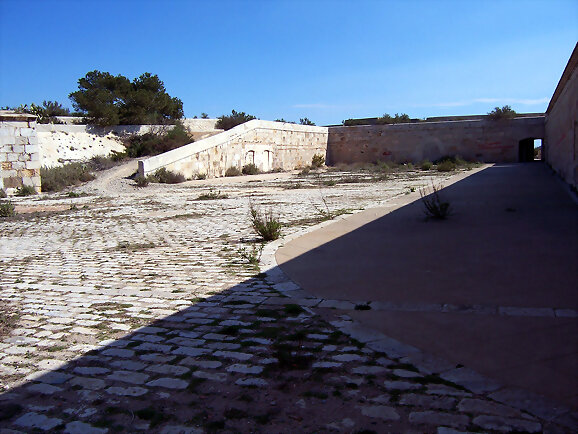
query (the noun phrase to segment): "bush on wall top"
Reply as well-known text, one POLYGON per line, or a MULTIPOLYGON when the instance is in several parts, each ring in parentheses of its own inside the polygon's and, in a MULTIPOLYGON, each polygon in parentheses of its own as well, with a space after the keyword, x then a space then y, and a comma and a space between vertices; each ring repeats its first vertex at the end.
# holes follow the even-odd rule
POLYGON ((487 114, 488 119, 493 120, 497 120, 510 119, 514 118, 517 114, 509 105, 506 105, 501 108, 496 106, 492 111, 487 114))
POLYGON ((252 115, 247 114, 243 112, 237 112, 233 109, 231 115, 223 115, 219 117, 217 122, 215 128, 219 129, 228 130, 236 126, 254 119, 256 119, 256 117, 252 115))

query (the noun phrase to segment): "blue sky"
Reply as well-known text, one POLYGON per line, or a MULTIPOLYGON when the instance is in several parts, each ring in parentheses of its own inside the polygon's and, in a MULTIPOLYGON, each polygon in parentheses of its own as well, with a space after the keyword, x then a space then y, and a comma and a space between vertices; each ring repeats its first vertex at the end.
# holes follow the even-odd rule
POLYGON ((493 107, 509 104, 518 112, 544 112, 578 38, 578 0, 475 0, 337 1, 310 0, 202 1, 91 0, 55 1, 0 0, 0 106, 56 100, 70 107, 69 93, 77 90, 77 80, 93 69, 133 78, 145 72, 159 75, 170 95, 181 98, 187 118, 206 112, 213 118, 237 109, 265 119, 283 118, 296 121, 305 116, 320 125, 340 123, 343 119, 405 112, 413 117, 488 113, 493 107))

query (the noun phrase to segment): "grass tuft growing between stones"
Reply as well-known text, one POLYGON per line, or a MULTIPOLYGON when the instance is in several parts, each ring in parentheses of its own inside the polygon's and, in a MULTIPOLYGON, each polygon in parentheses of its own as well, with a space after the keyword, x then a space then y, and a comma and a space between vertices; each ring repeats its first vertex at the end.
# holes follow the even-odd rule
POLYGON ((215 191, 214 189, 210 189, 207 193, 204 193, 200 195, 195 199, 198 200, 213 200, 224 199, 228 198, 228 194, 223 194, 219 191, 215 191))
POLYGON ((265 212, 261 212, 258 208, 257 209, 251 201, 250 204, 250 218, 252 227, 256 234, 260 236, 265 241, 272 241, 278 239, 281 235, 281 231, 282 225, 278 218, 274 215, 271 209, 265 212))
POLYGON ((14 329, 17 323, 19 318, 19 314, 15 306, 4 301, 0 305, 0 338, 8 335, 12 329, 14 329))
POLYGON ((432 192, 430 193, 424 188, 420 190, 421 199, 424 206, 424 211, 427 219, 444 220, 451 214, 451 208, 450 203, 442 200, 439 194, 441 187, 436 187, 432 182, 432 192))

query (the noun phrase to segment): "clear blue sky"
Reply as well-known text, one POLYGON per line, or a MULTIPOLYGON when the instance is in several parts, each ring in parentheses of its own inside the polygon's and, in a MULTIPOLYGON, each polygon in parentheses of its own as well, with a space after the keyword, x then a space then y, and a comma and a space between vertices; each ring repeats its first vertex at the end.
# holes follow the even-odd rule
POLYGON ((77 89, 77 80, 93 69, 133 78, 145 72, 159 75, 170 95, 181 98, 187 118, 206 111, 212 118, 237 109, 267 120, 282 118, 296 121, 305 116, 320 125, 340 123, 343 119, 405 112, 413 117, 488 113, 493 107, 509 104, 518 112, 544 112, 578 37, 578 0, 478 0, 334 1, 312 0, 202 1, 90 0, 54 1, 0 0, 0 106, 56 100, 71 108, 67 95, 77 89))

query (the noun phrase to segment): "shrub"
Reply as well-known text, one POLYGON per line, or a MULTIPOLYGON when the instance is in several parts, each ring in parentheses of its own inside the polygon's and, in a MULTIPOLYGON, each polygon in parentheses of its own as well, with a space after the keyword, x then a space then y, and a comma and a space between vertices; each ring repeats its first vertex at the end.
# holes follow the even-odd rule
POLYGON ((94 179, 95 178, 86 165, 81 163, 69 163, 59 167, 52 167, 50 168, 44 167, 40 169, 41 181, 42 190, 46 192, 53 191, 60 191, 69 186, 77 185, 94 179))
POLYGON ((194 140, 181 122, 177 122, 172 129, 165 129, 155 132, 150 132, 140 135, 130 135, 124 142, 127 157, 138 158, 144 156, 161 154, 193 142, 194 140))
POLYGON ((228 198, 228 194, 223 194, 222 195, 220 191, 215 191, 214 189, 210 189, 207 193, 200 194, 197 198, 197 200, 213 200, 224 199, 228 198))
POLYGON ((386 113, 382 117, 378 117, 377 120, 377 124, 387 124, 406 123, 410 123, 411 121, 410 116, 404 113, 400 114, 402 115, 395 113, 397 114, 393 117, 386 113))
POLYGON ((136 187, 141 187, 139 188, 147 187, 149 183, 149 179, 147 177, 140 175, 139 175, 134 178, 134 179, 136 187))
POLYGON ((93 156, 87 163, 90 168, 95 171, 101 171, 109 169, 118 165, 121 160, 120 157, 120 153, 116 153, 108 156, 93 156))
POLYGON ((263 242, 258 246, 253 244, 250 250, 248 250, 245 248, 241 248, 238 252, 241 258, 253 266, 258 266, 261 258, 264 247, 263 242))
POLYGON ((37 194, 37 193, 34 187, 26 185, 24 185, 16 189, 15 195, 20 197, 33 195, 37 194))
POLYGON ((15 208, 12 202, 8 201, 6 202, 0 202, 0 217, 4 218, 6 217, 10 217, 15 215, 15 208))
POLYGON ((228 177, 239 176, 243 173, 236 167, 232 166, 225 171, 225 176, 228 177))
POLYGON ((348 120, 343 120, 342 123, 345 126, 366 125, 369 125, 369 123, 367 119, 346 119, 348 120))
POLYGON ((186 178, 182 174, 173 172, 165 168, 161 168, 156 170, 154 174, 147 177, 149 182, 163 183, 168 184, 175 184, 180 183, 186 181, 186 178))
POLYGON ((251 163, 246 165, 242 167, 242 173, 246 175, 253 175, 258 174, 261 172, 257 166, 255 164, 251 163))
POLYGON ((63 123, 58 120, 57 116, 70 116, 70 110, 64 107, 59 103, 55 101, 45 101, 40 106, 33 103, 29 106, 26 104, 22 105, 14 110, 18 113, 28 113, 37 116, 37 122, 41 124, 53 123, 58 124, 63 123))
POLYGON ((309 175, 311 171, 311 167, 309 166, 305 166, 299 173, 299 175, 304 176, 309 175))
POLYGON ((433 165, 431 161, 427 160, 425 160, 421 162, 420 167, 421 170, 426 171, 431 169, 433 165))
POLYGON ((256 119, 256 117, 252 115, 247 114, 243 112, 237 112, 233 109, 231 115, 223 115, 219 117, 217 122, 214 128, 219 129, 228 130, 236 126, 254 119, 256 119))
POLYGON ((487 118, 491 120, 499 120, 510 119, 514 118, 517 114, 509 105, 506 105, 501 108, 496 106, 492 111, 487 114, 487 118))
POLYGON ((204 173, 197 173, 195 177, 195 179, 200 180, 205 180, 207 177, 208 176, 204 173))
POLYGON ((456 169, 456 165, 453 161, 449 160, 443 160, 437 164, 437 171, 442 172, 448 172, 452 171, 456 169))
POLYGON ((306 117, 305 118, 301 118, 299 121, 300 125, 315 126, 316 124, 314 123, 306 117))
POLYGON ((440 198, 439 193, 442 187, 436 187, 432 182, 432 193, 428 194, 426 189, 420 189, 420 195, 425 208, 424 212, 425 212, 427 218, 431 218, 439 220, 443 220, 449 216, 451 211, 451 207, 449 202, 445 202, 440 198))
POLYGON ((311 168, 318 168, 322 167, 325 163, 325 158, 324 156, 319 154, 315 154, 312 158, 311 168))
POLYGON ((7 197, 7 193, 2 189, 0 189, 0 198, 5 198, 7 197))
POLYGON ((265 241, 271 241, 280 238, 282 225, 278 219, 273 214, 272 210, 262 213, 255 207, 251 201, 250 206, 250 215, 252 227, 257 234, 265 241))

